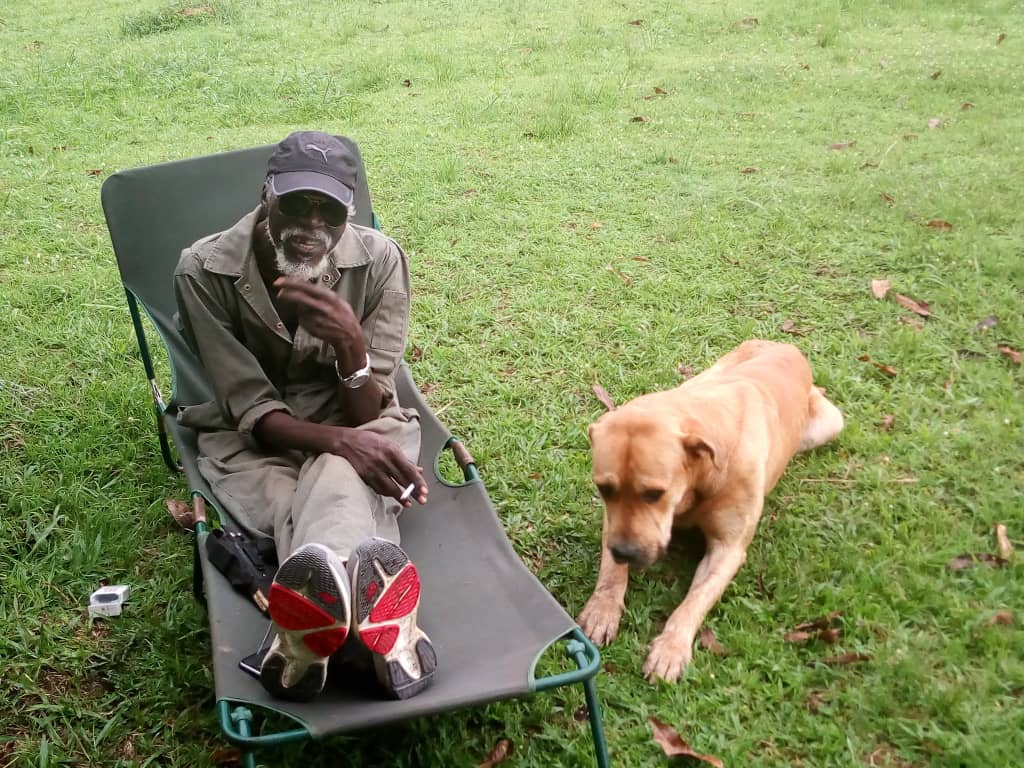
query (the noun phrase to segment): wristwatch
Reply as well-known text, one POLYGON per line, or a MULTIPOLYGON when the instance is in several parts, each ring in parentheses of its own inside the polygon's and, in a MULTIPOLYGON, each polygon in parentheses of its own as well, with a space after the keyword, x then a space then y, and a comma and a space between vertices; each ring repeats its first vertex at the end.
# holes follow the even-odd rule
POLYGON ((346 376, 342 374, 336 359, 335 362, 335 370, 343 386, 349 389, 357 389, 366 384, 370 377, 371 371, 371 367, 369 355, 367 354, 365 360, 365 366, 346 376))

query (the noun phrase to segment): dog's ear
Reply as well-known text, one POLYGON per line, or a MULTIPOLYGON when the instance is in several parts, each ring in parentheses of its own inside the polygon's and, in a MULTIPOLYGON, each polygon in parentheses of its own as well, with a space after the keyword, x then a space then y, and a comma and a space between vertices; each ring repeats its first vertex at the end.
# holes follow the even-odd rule
POLYGON ((718 451, 713 442, 701 436, 690 433, 682 435, 682 443, 688 455, 694 458, 699 458, 702 456, 706 456, 716 468, 720 468, 718 461, 718 451))

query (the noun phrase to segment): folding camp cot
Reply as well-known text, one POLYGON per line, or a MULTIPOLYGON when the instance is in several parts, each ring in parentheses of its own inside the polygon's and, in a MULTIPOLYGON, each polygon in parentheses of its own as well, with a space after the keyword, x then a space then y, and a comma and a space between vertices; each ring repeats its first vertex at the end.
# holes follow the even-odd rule
MULTIPOLYGON (((205 598, 210 620, 214 678, 221 725, 227 738, 242 748, 246 766, 255 766, 255 748, 356 730, 582 683, 599 767, 609 765, 594 677, 601 666, 598 651, 516 555, 507 538, 467 449, 442 426, 418 391, 404 362, 396 374, 400 402, 419 411, 422 428, 421 466, 433 466, 428 505, 405 511, 401 518, 402 544, 418 567, 423 584, 421 623, 435 644, 440 663, 431 686, 414 698, 402 701, 383 700, 332 682, 314 702, 298 704, 272 699, 254 678, 238 667, 270 625, 263 615, 210 564, 204 543, 210 529, 204 518, 207 503, 215 509, 222 527, 237 528, 197 470, 196 434, 176 423, 177 407, 211 399, 202 367, 176 330, 172 275, 182 249, 204 235, 226 229, 256 205, 271 147, 266 146, 123 171, 110 176, 102 187, 102 203, 156 411, 161 451, 169 469, 186 473, 196 517, 196 556, 194 578, 197 597, 205 598), (139 308, 147 314, 166 347, 173 375, 173 394, 165 401, 157 383, 139 308), (533 670, 541 654, 558 642, 577 668, 537 679, 533 670), (253 719, 256 706, 287 715, 296 725, 280 732, 268 733, 253 719), (457 485, 442 479, 438 461, 448 448, 465 476, 457 485)), ((360 160, 355 223, 377 226, 358 147, 345 138, 360 160)))

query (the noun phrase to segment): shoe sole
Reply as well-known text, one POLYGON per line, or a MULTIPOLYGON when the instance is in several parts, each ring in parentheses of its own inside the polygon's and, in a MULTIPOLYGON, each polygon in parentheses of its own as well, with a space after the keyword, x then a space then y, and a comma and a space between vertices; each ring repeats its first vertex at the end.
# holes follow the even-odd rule
POLYGON ((338 650, 347 638, 349 627, 348 599, 339 585, 340 580, 347 577, 341 573, 333 574, 326 548, 308 546, 301 549, 286 560, 279 569, 270 590, 268 613, 280 629, 290 632, 305 632, 300 639, 315 656, 328 657, 338 650))
POLYGON ((374 664, 381 682, 391 697, 403 699, 413 696, 427 687, 437 667, 437 660, 431 641, 416 623, 421 591, 421 584, 416 567, 399 547, 390 542, 377 539, 361 544, 354 553, 352 577, 356 632, 361 641, 374 655, 374 664))

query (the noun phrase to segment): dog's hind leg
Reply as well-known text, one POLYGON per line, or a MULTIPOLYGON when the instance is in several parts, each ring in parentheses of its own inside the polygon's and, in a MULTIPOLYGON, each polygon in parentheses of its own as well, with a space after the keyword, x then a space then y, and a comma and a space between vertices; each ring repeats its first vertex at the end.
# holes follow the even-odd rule
POLYGON ((801 439, 798 451, 806 451, 824 444, 832 440, 842 431, 844 424, 844 419, 842 414, 836 406, 826 399, 818 387, 812 386, 809 397, 809 405, 810 417, 801 439))

